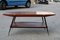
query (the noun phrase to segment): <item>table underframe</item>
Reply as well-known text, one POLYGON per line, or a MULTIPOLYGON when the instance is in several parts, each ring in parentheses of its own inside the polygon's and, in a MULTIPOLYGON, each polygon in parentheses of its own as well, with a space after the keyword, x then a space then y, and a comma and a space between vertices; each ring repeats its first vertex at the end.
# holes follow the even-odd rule
POLYGON ((44 17, 42 17, 42 24, 44 24, 45 26, 41 26, 41 27, 38 24, 39 22, 15 22, 16 19, 16 16, 13 17, 12 22, 11 22, 10 29, 9 29, 8 36, 10 34, 11 28, 46 28, 47 29, 47 32, 49 34, 46 18, 45 16, 44 17), (23 25, 20 25, 20 27, 18 27, 18 25, 13 25, 13 24, 19 24, 19 23, 23 25), (34 27, 34 24, 35 24, 35 27, 34 27), (30 27, 30 25, 32 26, 30 27), (36 25, 37 24, 37 26, 36 25), (23 27, 23 26, 25 26, 23 27), (36 23, 36 24, 35 23, 36 23), (28 24, 28 25, 27 24, 28 24), (14 27, 15 26, 15 27, 14 27), (21 26, 22 26, 22 27, 21 26), (29 27, 28 27, 29 26, 29 27))

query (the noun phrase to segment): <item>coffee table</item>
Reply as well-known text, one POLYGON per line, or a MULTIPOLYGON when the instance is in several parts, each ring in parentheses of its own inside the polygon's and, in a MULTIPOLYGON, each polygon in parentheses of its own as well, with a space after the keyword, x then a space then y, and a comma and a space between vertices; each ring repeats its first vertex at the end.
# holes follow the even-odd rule
POLYGON ((10 27, 8 34, 9 35, 12 27, 13 28, 46 28, 48 33, 50 33, 48 31, 47 20, 46 22, 46 17, 53 16, 55 15, 55 13, 49 12, 42 12, 36 11, 38 12, 9 12, 5 14, 2 15, 13 17, 10 27), (42 23, 40 22, 15 22, 16 18, 17 17, 41 17, 42 19, 42 23), (40 26, 40 24, 41 24, 41 25, 40 26))

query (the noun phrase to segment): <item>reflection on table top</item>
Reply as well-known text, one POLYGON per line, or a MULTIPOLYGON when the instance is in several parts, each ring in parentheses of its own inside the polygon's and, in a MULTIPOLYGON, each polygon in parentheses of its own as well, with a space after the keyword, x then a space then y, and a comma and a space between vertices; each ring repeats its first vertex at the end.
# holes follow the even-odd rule
POLYGON ((38 12, 9 12, 5 14, 2 15, 8 16, 12 16, 13 18, 13 16, 20 17, 39 17, 46 16, 44 17, 50 16, 54 16, 56 14, 52 12, 42 12, 36 11, 38 12))

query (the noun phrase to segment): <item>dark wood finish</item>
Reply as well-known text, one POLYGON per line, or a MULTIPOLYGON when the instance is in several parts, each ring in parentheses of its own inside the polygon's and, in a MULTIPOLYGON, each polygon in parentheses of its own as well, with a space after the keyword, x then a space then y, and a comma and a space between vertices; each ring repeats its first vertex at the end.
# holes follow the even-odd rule
POLYGON ((8 35, 10 32, 11 28, 46 28, 49 35, 48 28, 46 18, 46 17, 50 16, 54 16, 56 14, 49 12, 37 12, 40 14, 38 14, 35 12, 11 12, 7 14, 4 14, 2 15, 9 16, 13 17, 9 31, 8 35), (42 17, 42 23, 38 22, 15 22, 16 17, 42 17), (41 24, 41 25, 40 26, 40 24, 41 24))
POLYGON ((46 27, 43 23, 43 26, 41 22, 15 22, 14 24, 13 22, 12 28, 46 28, 46 27))
POLYGON ((41 17, 46 16, 44 17, 50 16, 54 16, 56 14, 52 14, 48 12, 48 14, 44 13, 46 14, 39 13, 41 14, 36 14, 36 12, 11 12, 7 14, 2 14, 6 16, 10 16, 13 17, 13 16, 20 17, 41 17))

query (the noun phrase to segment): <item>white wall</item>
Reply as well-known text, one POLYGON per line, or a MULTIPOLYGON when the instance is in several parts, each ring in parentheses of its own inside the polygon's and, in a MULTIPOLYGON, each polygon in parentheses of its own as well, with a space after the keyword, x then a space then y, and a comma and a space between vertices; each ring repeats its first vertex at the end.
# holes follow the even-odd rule
POLYGON ((35 4, 35 0, 31 0, 31 3, 34 4, 35 4))

